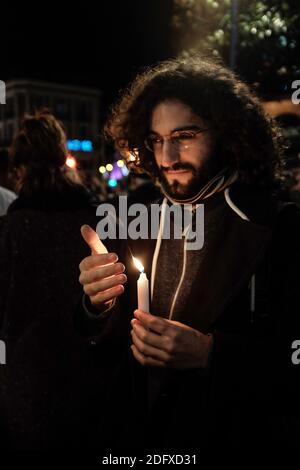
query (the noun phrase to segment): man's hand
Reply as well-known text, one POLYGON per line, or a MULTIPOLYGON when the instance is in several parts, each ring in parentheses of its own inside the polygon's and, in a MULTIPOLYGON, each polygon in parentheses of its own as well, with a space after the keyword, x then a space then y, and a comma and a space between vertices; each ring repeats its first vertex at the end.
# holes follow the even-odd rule
POLYGON ((83 285, 84 293, 90 297, 91 304, 97 308, 101 309, 105 306, 108 307, 115 298, 124 292, 124 284, 128 278, 123 273, 126 267, 122 264, 117 262, 118 258, 116 254, 112 253, 107 253, 106 249, 100 240, 96 232, 88 225, 81 226, 81 233, 84 239, 91 249, 91 255, 82 260, 79 266, 80 272, 79 282, 83 285))
POLYGON ((154 366, 180 369, 203 368, 207 366, 212 346, 212 336, 203 334, 201 332, 179 322, 173 321, 152 315, 141 310, 134 310, 134 318, 131 322, 133 328, 131 331, 133 342, 131 348, 135 357, 140 364, 147 366, 154 366))

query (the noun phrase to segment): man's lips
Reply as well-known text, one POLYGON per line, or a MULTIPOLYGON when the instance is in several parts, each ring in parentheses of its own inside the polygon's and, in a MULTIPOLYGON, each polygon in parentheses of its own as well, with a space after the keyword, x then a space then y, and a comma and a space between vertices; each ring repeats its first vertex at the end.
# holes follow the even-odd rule
POLYGON ((170 175, 176 175, 181 174, 188 173, 192 170, 183 169, 181 170, 165 170, 165 174, 170 175))

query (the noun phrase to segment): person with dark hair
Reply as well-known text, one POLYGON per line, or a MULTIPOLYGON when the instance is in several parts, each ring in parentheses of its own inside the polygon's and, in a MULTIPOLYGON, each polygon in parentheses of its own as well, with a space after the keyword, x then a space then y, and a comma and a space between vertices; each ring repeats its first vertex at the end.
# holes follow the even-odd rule
POLYGON ((20 130, 14 138, 10 150, 10 164, 15 174, 16 180, 16 188, 22 197, 30 197, 38 192, 44 192, 61 191, 68 187, 72 187, 72 181, 66 175, 66 168, 65 164, 67 155, 66 136, 62 126, 59 122, 52 114, 47 111, 41 111, 32 116, 26 116, 23 120, 20 130))
POLYGON ((264 111, 258 99, 236 75, 220 63, 194 56, 166 61, 148 69, 137 77, 114 108, 106 127, 106 134, 113 139, 117 148, 137 170, 144 170, 159 184, 164 197, 161 206, 160 228, 156 240, 120 240, 115 253, 102 253, 97 235, 90 227, 83 227, 81 233, 93 252, 80 263, 80 280, 84 290, 83 304, 76 310, 75 327, 89 342, 100 362, 108 370, 106 402, 102 403, 97 443, 104 448, 174 449, 178 450, 248 446, 252 450, 278 443, 289 446, 297 441, 293 420, 297 414, 298 372, 291 360, 293 340, 300 336, 298 311, 299 301, 299 210, 292 204, 281 204, 277 192, 282 175, 282 151, 280 131, 264 111), (192 207, 195 218, 199 204, 204 205, 204 243, 202 249, 188 250, 186 238, 163 238, 165 208, 176 205, 192 207), (151 286, 150 312, 137 309, 136 272, 132 265, 132 255, 142 260, 151 286))
POLYGON ((80 226, 88 219, 92 224, 95 220, 95 201, 83 185, 76 181, 65 164, 67 155, 66 136, 62 126, 53 115, 47 112, 38 112, 31 116, 26 116, 13 140, 10 150, 10 162, 16 178, 18 197, 9 207, 7 215, 0 219, 0 339, 6 344, 6 365, 0 366, 0 414, 3 419, 8 440, 13 448, 38 449, 57 444, 60 439, 72 439, 71 431, 74 426, 72 419, 73 414, 68 407, 80 390, 80 381, 85 375, 83 359, 78 360, 77 355, 81 344, 74 345, 69 326, 72 312, 78 300, 76 293, 78 289, 78 262, 89 253, 80 235, 80 226), (68 432, 64 426, 68 410, 70 414, 68 432), (70 397, 65 402, 63 396, 70 397))

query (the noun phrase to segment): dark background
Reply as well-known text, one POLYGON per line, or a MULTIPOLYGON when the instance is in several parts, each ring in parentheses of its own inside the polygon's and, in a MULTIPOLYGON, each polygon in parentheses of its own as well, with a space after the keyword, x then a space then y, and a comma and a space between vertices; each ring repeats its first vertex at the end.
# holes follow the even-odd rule
POLYGON ((61 83, 92 86, 103 90, 103 106, 110 103, 116 96, 119 89, 124 87, 141 67, 171 56, 170 31, 170 19, 172 8, 172 0, 142 0, 99 2, 87 1, 69 4, 46 2, 30 5, 26 2, 20 4, 5 2, 1 8, 2 12, 0 36, 1 44, 1 79, 6 80, 14 78, 28 78, 61 83))
MULTIPOLYGON (((102 91, 101 105, 99 115, 101 126, 105 120, 109 107, 117 98, 119 93, 143 67, 176 55, 188 46, 193 46, 202 53, 200 41, 215 30, 222 27, 227 37, 226 46, 218 48, 225 62, 229 64, 229 51, 231 31, 224 23, 224 14, 230 15, 230 6, 220 1, 219 16, 210 7, 203 8, 207 1, 199 2, 202 7, 200 17, 195 10, 188 11, 193 2, 183 2, 184 8, 181 12, 182 27, 178 31, 172 27, 172 17, 176 11, 176 0, 130 0, 93 2, 89 0, 80 3, 66 4, 62 2, 32 3, 25 2, 18 4, 7 0, 1 6, 0 42, 1 48, 1 60, 0 79, 5 81, 17 78, 27 78, 62 84, 92 86, 102 91), (190 36, 197 42, 185 42, 184 38, 190 36)), ((284 34, 289 45, 293 38, 296 48, 284 47, 280 45, 281 32, 260 42, 252 35, 247 46, 243 47, 242 21, 252 5, 258 4, 258 0, 238 0, 239 12, 236 71, 241 77, 251 85, 263 100, 279 100, 283 98, 290 99, 292 92, 291 85, 293 80, 300 79, 300 22, 294 22, 284 34), (281 69, 287 69, 283 74, 281 69)), ((264 0, 263 4, 270 10, 274 8, 287 18, 299 13, 300 7, 299 0, 264 0), (288 11, 283 8, 284 4, 290 5, 288 11)), ((292 122, 288 115, 288 121, 281 124, 299 127, 299 118, 292 116, 292 122)), ((255 18, 250 15, 247 20, 250 28, 252 23, 255 18)))

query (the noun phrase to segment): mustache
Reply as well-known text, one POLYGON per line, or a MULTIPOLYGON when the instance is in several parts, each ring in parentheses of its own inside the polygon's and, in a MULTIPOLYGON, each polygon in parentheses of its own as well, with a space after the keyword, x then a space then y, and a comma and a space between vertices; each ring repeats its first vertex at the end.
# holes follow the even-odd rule
POLYGON ((160 171, 164 173, 169 171, 188 170, 192 171, 193 174, 196 174, 196 170, 191 164, 187 163, 181 163, 177 162, 173 165, 168 167, 160 166, 160 171))

